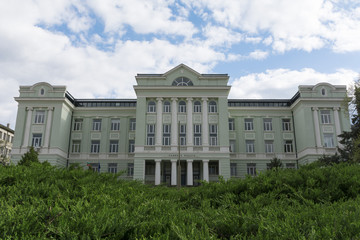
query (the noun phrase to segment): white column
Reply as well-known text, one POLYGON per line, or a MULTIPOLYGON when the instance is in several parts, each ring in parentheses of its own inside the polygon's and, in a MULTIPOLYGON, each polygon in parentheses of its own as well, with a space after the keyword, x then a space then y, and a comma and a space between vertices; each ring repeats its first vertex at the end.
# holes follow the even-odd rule
POLYGON ((177 185, 177 161, 176 159, 172 159, 171 162, 171 185, 173 185, 173 186, 177 185))
POLYGON ((45 148, 49 147, 50 136, 52 121, 54 107, 49 107, 48 110, 47 119, 45 135, 45 139, 44 146, 45 148))
POLYGON ((33 108, 31 107, 27 107, 26 110, 28 111, 27 116, 26 124, 25 128, 24 135, 23 147, 27 147, 29 144, 30 130, 32 118, 33 108))
POLYGON ((192 150, 193 142, 193 115, 192 98, 187 98, 187 127, 186 125, 187 135, 186 140, 187 150, 190 151, 192 150))
POLYGON ((314 125, 315 129, 316 145, 318 148, 322 146, 321 142, 321 138, 319 122, 318 113, 318 109, 317 107, 313 107, 312 109, 313 113, 314 125))
POLYGON ((209 182, 209 170, 208 166, 209 160, 202 160, 203 164, 203 180, 209 182))
POLYGON ((155 145, 157 146, 161 146, 162 144, 162 110, 162 100, 164 100, 160 97, 156 99, 157 101, 157 105, 156 110, 157 108, 156 114, 157 114, 156 131, 156 138, 155 145))
POLYGON ((339 117, 339 109, 338 107, 334 107, 333 109, 334 113, 334 117, 335 127, 336 135, 339 149, 340 148, 344 147, 340 143, 341 138, 337 136, 339 136, 342 133, 341 130, 340 122, 339 117))
POLYGON ((175 147, 179 146, 178 145, 178 129, 177 108, 177 98, 172 98, 172 104, 171 111, 172 115, 171 132, 171 145, 175 147))
POLYGON ((207 102, 208 98, 204 97, 203 99, 202 97, 202 103, 203 101, 202 108, 202 145, 207 147, 209 145, 208 140, 209 140, 208 127, 209 129, 208 122, 208 106, 207 102))
POLYGON ((187 162, 187 184, 188 186, 192 186, 193 184, 193 160, 188 159, 187 162))
POLYGON ((161 159, 155 159, 155 185, 159 185, 161 181, 161 169, 160 171, 161 165, 161 159))

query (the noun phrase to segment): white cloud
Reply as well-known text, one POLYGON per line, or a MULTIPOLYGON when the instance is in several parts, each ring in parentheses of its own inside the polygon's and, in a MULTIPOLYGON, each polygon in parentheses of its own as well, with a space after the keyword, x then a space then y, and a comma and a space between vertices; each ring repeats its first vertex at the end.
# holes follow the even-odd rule
POLYGON ((254 51, 249 54, 249 58, 258 60, 262 60, 266 58, 268 56, 268 52, 266 51, 256 50, 254 51))
POLYGON ((320 82, 327 82, 332 84, 345 85, 350 86, 358 76, 357 72, 347 69, 339 69, 334 73, 323 73, 317 72, 313 69, 309 68, 305 68, 299 71, 287 69, 275 69, 267 70, 263 73, 254 73, 233 80, 231 84, 232 86, 229 97, 232 98, 274 98, 291 98, 298 90, 298 85, 314 85, 320 82))

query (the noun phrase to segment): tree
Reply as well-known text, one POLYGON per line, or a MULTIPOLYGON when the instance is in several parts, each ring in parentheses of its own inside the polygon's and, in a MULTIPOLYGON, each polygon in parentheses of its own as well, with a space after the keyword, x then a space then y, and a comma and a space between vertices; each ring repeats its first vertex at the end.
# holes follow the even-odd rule
POLYGON ((352 124, 350 132, 344 132, 338 136, 342 138, 340 142, 343 147, 338 149, 338 150, 343 161, 354 162, 360 162, 360 115, 359 117, 360 111, 360 79, 355 81, 353 89, 350 90, 350 95, 347 99, 349 109, 349 113, 351 116, 351 122, 352 124))
POLYGON ((282 163, 280 159, 276 157, 275 157, 270 161, 269 168, 272 169, 279 170, 277 169, 282 168, 282 163))
POLYGON ((38 159, 38 154, 34 149, 33 147, 30 147, 29 151, 23 155, 21 159, 18 164, 18 165, 29 166, 33 163, 40 163, 38 159))

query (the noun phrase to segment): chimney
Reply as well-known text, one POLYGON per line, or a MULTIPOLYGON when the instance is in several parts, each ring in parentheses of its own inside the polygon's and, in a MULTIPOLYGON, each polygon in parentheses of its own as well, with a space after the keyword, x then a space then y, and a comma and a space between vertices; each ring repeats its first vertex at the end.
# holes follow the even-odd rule
POLYGON ((10 123, 7 123, 7 128, 10 128, 10 123))

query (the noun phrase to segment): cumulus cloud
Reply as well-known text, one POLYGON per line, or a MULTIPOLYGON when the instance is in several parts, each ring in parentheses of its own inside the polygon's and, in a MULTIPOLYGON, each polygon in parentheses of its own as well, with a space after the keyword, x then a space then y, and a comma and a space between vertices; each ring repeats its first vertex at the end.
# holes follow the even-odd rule
POLYGON ((305 68, 300 70, 280 69, 271 69, 261 73, 253 73, 233 80, 231 84, 232 86, 229 97, 232 98, 247 98, 251 99, 272 98, 291 98, 298 90, 298 85, 314 85, 321 82, 327 82, 333 84, 350 86, 353 82, 358 77, 358 73, 352 70, 346 69, 339 69, 333 73, 322 73, 310 68, 305 68))

